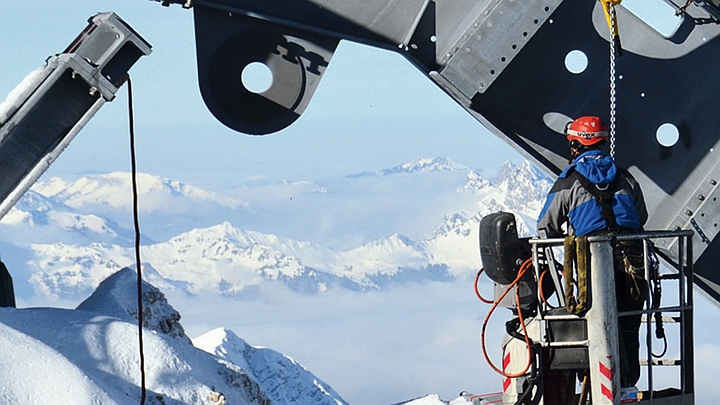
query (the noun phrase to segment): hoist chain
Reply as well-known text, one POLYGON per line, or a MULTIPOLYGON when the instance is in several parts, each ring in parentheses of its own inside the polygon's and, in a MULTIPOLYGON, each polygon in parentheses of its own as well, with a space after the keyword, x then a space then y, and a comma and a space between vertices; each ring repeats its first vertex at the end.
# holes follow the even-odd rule
MULTIPOLYGON (((610 41, 610 123, 610 131, 609 135, 610 139, 610 155, 614 160, 615 154, 615 145, 616 123, 616 65, 615 63, 617 50, 616 47, 616 42, 613 37, 610 41)), ((610 5, 609 13, 611 21, 611 26, 616 27, 616 18, 615 7, 614 5, 610 5)))

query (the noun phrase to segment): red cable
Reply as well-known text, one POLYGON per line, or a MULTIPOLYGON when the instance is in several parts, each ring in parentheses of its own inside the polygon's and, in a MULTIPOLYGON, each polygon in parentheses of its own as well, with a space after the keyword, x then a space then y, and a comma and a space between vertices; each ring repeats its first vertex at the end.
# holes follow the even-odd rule
POLYGON ((547 298, 545 297, 544 290, 544 278, 547 273, 549 273, 549 269, 545 269, 541 274, 538 280, 539 295, 543 303, 549 307, 551 309, 557 308, 555 307, 549 303, 547 298))
POLYGON ((478 282, 481 275, 484 271, 484 268, 481 268, 477 274, 475 278, 474 289, 474 291, 476 295, 480 300, 481 301, 488 304, 491 304, 495 301, 484 298, 480 293, 478 287, 478 282))
POLYGON ((488 364, 494 371, 507 378, 517 378, 525 375, 532 365, 533 355, 529 337, 522 314, 518 284, 527 271, 532 265, 532 259, 527 259, 521 266, 515 279, 506 289, 500 297, 496 300, 486 316, 482 326, 481 337, 481 344, 484 356, 488 364), (494 365, 487 352, 485 341, 485 331, 490 317, 499 304, 514 286, 516 289, 516 303, 518 311, 518 315, 525 338, 525 342, 528 350, 528 362, 526 366, 521 372, 512 374, 504 371, 494 365))

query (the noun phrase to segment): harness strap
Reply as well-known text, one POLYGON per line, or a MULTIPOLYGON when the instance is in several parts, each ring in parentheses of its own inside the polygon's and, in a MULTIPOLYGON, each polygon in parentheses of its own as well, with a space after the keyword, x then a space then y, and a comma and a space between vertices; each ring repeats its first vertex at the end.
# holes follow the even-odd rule
POLYGON ((615 202, 615 193, 618 187, 619 180, 619 176, 616 176, 614 180, 603 189, 599 188, 599 186, 593 183, 580 173, 575 170, 573 172, 583 188, 591 194, 597 200, 601 207, 603 218, 608 223, 608 231, 613 232, 618 231, 620 227, 617 223, 614 211, 613 210, 613 205, 615 202))

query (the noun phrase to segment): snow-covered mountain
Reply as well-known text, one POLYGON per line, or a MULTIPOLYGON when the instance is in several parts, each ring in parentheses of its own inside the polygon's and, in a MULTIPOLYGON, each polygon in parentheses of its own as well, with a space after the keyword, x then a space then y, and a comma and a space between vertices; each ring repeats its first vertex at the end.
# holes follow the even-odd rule
POLYGON ((353 178, 365 176, 385 176, 401 174, 409 174, 424 173, 442 171, 471 171, 468 167, 455 163, 448 159, 441 157, 431 159, 427 158, 408 162, 389 169, 384 169, 378 172, 363 172, 358 174, 347 176, 353 178))
MULTIPOLYGON (((284 282, 293 290, 304 293, 314 293, 333 287, 342 287, 358 290, 380 288, 388 283, 401 281, 452 278, 446 266, 433 260, 425 250, 425 244, 412 241, 400 235, 393 235, 346 252, 338 252, 304 242, 281 239, 277 236, 239 230, 227 222, 213 227, 190 231, 165 242, 141 247, 141 260, 161 277, 163 285, 174 285, 190 293, 208 291, 223 294, 241 294, 248 288, 270 281, 284 282)), ((38 292, 48 296, 63 297, 86 294, 94 288, 101 279, 118 270, 135 263, 134 249, 115 245, 93 244, 86 246, 59 244, 46 245, 34 244, 31 248, 36 259, 29 266, 34 270, 30 281, 38 292)))
MULTIPOLYGON (((550 184, 549 180, 526 163, 520 166, 505 164, 494 181, 485 180, 474 171, 443 158, 419 160, 373 174, 378 181, 394 186, 399 181, 418 185, 420 195, 430 185, 444 187, 447 197, 435 203, 446 211, 436 219, 434 230, 428 229, 424 238, 413 238, 397 233, 383 236, 346 249, 336 249, 324 244, 291 238, 287 236, 244 229, 224 220, 208 227, 201 224, 232 211, 232 218, 252 212, 262 217, 263 208, 158 177, 146 175, 139 177, 143 234, 161 235, 180 222, 192 223, 195 216, 204 216, 203 222, 160 242, 145 237, 141 251, 141 261, 154 282, 166 288, 175 288, 189 293, 210 292, 228 295, 241 294, 265 282, 282 282, 297 292, 314 293, 338 287, 356 290, 372 290, 407 281, 447 280, 474 275, 480 265, 477 248, 479 222, 484 215, 502 210, 514 212, 519 219, 518 229, 522 234, 529 235, 550 184)), ((28 282, 37 294, 62 298, 86 295, 96 288, 101 280, 136 261, 129 231, 111 220, 128 214, 127 197, 130 182, 128 174, 115 173, 108 175, 87 177, 69 183, 56 178, 35 186, 0 224, 0 238, 27 250, 30 260, 25 263, 20 282, 28 282), (28 239, 37 234, 44 235, 32 243, 28 239)), ((384 200, 380 199, 364 210, 375 210, 374 221, 383 221, 384 200)), ((331 206, 336 192, 332 185, 319 194, 331 206)), ((412 199, 408 198, 405 216, 414 216, 412 199)), ((365 174, 348 181, 365 182, 370 174, 365 174)), ((311 211, 324 210, 316 204, 311 211)), ((433 216, 441 212, 435 207, 433 216)))
MULTIPOLYGON (((102 282, 97 290, 75 310, 43 308, 29 309, 0 308, 0 396, 3 404, 53 403, 82 404, 138 404, 140 397, 140 358, 137 329, 136 273, 128 269, 123 269, 102 282)), ((199 348, 193 346, 179 322, 180 316, 167 301, 162 292, 150 284, 143 283, 144 349, 147 395, 146 405, 216 405, 229 404, 250 405, 295 404, 342 405, 347 403, 332 388, 293 360, 272 350, 250 346, 228 330, 213 331, 197 339, 199 348)))
POLYGON ((93 213, 80 212, 58 200, 30 190, 23 197, 8 213, 0 223, 0 234, 4 238, 20 243, 53 243, 59 241, 78 244, 101 243, 107 243, 125 246, 131 245, 134 233, 118 225, 115 221, 93 213))
POLYGON ((254 381, 258 381, 263 391, 274 404, 292 404, 343 405, 347 403, 329 386, 310 373, 302 366, 290 358, 270 349, 250 346, 230 330, 223 328, 217 328, 193 340, 194 346, 220 359, 228 364, 237 366, 246 371, 254 381))
MULTIPOLYGON (((152 175, 140 173, 137 177, 139 209, 143 227, 143 236, 150 240, 164 240, 184 231, 198 227, 210 226, 226 220, 240 221, 249 214, 247 202, 221 195, 179 182, 152 175)), ((119 227, 115 224, 127 224, 126 228, 132 228, 131 209, 132 209, 131 178, 130 173, 112 173, 100 175, 86 176, 70 182, 55 177, 35 184, 31 190, 54 204, 71 209, 78 213, 92 214, 103 218, 110 223, 112 231, 125 236, 134 234, 119 227)), ((33 207, 18 205, 18 209, 26 214, 33 211, 33 207)))
MULTIPOLYGON (((131 191, 131 177, 129 173, 116 173, 83 177, 73 182, 66 182, 59 178, 55 177, 45 182, 38 183, 31 188, 38 193, 74 208, 79 208, 83 206, 106 206, 130 210, 132 201, 126 197, 131 191)), ((137 178, 140 210, 149 212, 175 209, 174 204, 186 205, 190 203, 200 204, 208 202, 234 209, 247 206, 245 202, 221 196, 205 190, 178 182, 147 174, 139 173, 137 178)))

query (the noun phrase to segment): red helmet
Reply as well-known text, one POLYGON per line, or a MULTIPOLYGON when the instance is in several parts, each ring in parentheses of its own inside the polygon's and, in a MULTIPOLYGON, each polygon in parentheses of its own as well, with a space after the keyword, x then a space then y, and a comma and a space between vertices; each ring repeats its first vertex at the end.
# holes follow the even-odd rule
POLYGON ((595 116, 584 116, 576 119, 567 126, 567 139, 570 141, 576 140, 583 145, 588 146, 596 144, 602 141, 607 141, 608 137, 607 128, 600 118, 595 116))

